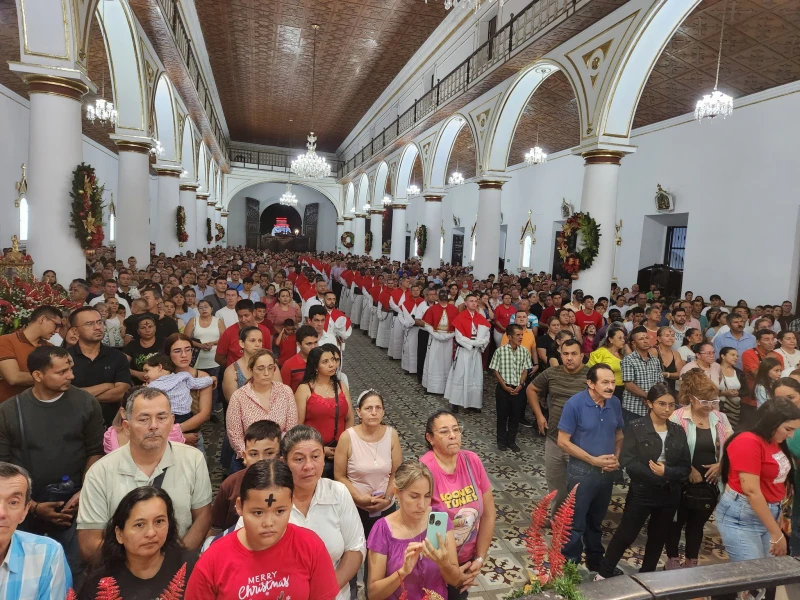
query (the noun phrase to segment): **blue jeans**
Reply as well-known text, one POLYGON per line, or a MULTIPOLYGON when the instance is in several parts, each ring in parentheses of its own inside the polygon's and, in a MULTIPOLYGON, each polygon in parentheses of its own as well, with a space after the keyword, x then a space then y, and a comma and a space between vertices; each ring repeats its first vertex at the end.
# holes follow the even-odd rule
MULTIPOLYGON (((717 505, 715 514, 718 528, 731 561, 735 562, 754 559, 770 557, 770 534, 764 525, 752 509, 746 497, 727 487, 717 505)), ((768 506, 773 517, 777 520, 780 513, 780 503, 770 503, 768 506)))
POLYGON ((579 564, 585 547, 587 567, 591 570, 597 570, 604 555, 601 526, 606 515, 612 494, 614 472, 603 472, 599 469, 573 457, 569 462, 567 469, 567 491, 571 490, 575 485, 579 484, 576 493, 572 530, 569 542, 563 547, 563 554, 566 559, 579 564))

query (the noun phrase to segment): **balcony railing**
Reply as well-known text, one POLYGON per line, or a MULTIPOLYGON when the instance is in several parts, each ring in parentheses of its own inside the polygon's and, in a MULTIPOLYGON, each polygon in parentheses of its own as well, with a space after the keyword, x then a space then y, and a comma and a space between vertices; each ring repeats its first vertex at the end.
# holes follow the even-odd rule
POLYGON ((349 160, 343 163, 337 174, 338 178, 342 178, 385 148, 419 123, 425 120, 443 104, 470 88, 488 71, 497 65, 506 62, 514 51, 524 45, 556 19, 575 9, 575 0, 533 0, 517 15, 512 14, 507 23, 452 71, 439 81, 407 110, 401 114, 349 160))
POLYGON ((228 143, 218 117, 210 94, 208 85, 203 75, 189 36, 178 7, 179 0, 157 0, 165 19, 172 33, 175 44, 197 92, 198 96, 208 118, 212 133, 223 155, 227 155, 228 143))
MULTIPOLYGON (((271 151, 264 151, 232 147, 228 149, 228 162, 231 167, 240 167, 254 169, 288 173, 291 169, 291 161, 297 157, 297 153, 293 154, 271 151)), ((332 173, 335 175, 342 167, 343 162, 326 157, 326 159, 331 166, 332 173)))

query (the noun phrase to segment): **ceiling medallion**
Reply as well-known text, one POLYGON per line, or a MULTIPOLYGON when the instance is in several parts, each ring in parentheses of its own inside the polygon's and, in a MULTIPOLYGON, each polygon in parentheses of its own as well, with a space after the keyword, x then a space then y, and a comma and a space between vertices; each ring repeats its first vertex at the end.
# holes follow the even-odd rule
POLYGON ((296 207, 298 203, 297 197, 292 193, 291 188, 292 184, 289 182, 287 182, 286 192, 281 196, 279 201, 281 205, 286 206, 296 207))
MULTIPOLYGON (((326 159, 316 154, 316 144, 317 138, 312 130, 307 138, 308 143, 306 144, 308 151, 299 157, 291 163, 291 170, 296 174, 301 177, 312 179, 320 179, 330 176, 331 172, 331 168, 326 159)), ((316 36, 319 25, 313 23, 312 28, 314 32, 312 67, 311 123, 313 130, 314 112, 315 80, 316 50, 316 36)))
POLYGON ((715 84, 713 91, 709 94, 704 95, 702 100, 698 101, 695 110, 695 118, 700 122, 707 118, 712 120, 720 115, 723 119, 733 113, 733 97, 723 93, 718 90, 719 72, 720 68, 724 28, 727 4, 727 0, 723 6, 723 13, 721 21, 720 39, 715 84))
POLYGON ((420 194, 420 190, 417 186, 412 184, 407 189, 407 194, 410 196, 416 196, 420 194))
POLYGON ((538 144, 539 136, 539 128, 537 123, 537 139, 535 147, 531 148, 529 152, 525 154, 525 162, 530 165, 542 164, 547 162, 547 154, 543 150, 538 144))

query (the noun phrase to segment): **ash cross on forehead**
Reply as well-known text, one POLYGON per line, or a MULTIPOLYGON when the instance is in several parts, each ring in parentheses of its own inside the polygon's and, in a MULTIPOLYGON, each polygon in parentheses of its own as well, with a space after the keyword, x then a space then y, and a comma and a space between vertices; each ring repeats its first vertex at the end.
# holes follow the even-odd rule
POLYGON ((269 496, 265 501, 268 505, 268 507, 272 508, 271 507, 273 503, 277 502, 277 500, 271 492, 269 496))

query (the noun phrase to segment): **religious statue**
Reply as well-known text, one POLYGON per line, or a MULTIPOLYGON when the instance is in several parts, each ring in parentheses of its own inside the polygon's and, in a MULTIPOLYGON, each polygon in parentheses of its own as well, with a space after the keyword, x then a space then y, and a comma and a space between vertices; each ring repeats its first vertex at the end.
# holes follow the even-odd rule
POLYGON ((563 219, 568 219, 573 214, 574 208, 572 204, 567 202, 565 198, 562 198, 561 211, 561 215, 563 219))
POLYGON ((663 189, 661 185, 657 183, 657 191, 655 196, 656 210, 661 213, 670 213, 674 212, 675 206, 674 201, 674 197, 663 189))

